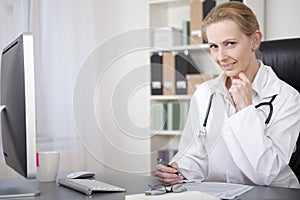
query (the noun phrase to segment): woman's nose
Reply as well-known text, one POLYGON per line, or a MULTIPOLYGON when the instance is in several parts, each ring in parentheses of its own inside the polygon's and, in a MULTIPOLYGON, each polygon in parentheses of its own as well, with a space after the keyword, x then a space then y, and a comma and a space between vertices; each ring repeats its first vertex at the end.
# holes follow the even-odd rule
POLYGON ((226 50, 223 48, 219 48, 218 55, 218 60, 221 61, 227 59, 228 56, 226 50))

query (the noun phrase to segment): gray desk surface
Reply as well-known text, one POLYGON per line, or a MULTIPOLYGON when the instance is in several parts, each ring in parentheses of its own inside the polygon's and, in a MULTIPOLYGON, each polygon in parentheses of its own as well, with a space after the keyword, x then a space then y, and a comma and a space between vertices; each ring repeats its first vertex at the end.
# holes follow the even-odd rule
MULTIPOLYGON (((121 200, 125 199, 125 195, 128 194, 142 193, 148 189, 148 184, 157 184, 155 177, 145 176, 132 175, 128 174, 117 174, 97 173, 96 179, 122 187, 126 189, 126 192, 114 193, 95 193, 90 197, 62 186, 60 186, 55 182, 49 182, 41 183, 36 180, 27 180, 19 178, 0 180, 0 187, 14 186, 19 185, 26 184, 30 184, 34 186, 41 191, 41 195, 36 197, 22 198, 28 200, 69 200, 67 199, 78 200, 84 199, 89 200, 99 199, 108 200, 121 200)), ((296 189, 283 188, 271 187, 253 187, 255 188, 240 196, 235 199, 238 200, 256 200, 269 199, 276 200, 274 199, 287 200, 300 200, 300 190, 296 189)), ((60 173, 58 177, 64 177, 67 173, 60 173)))

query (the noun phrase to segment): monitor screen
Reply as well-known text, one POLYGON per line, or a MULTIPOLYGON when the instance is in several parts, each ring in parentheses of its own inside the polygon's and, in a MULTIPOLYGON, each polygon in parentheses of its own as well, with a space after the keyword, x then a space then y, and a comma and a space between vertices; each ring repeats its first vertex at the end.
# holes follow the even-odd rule
MULTIPOLYGON (((33 36, 29 33, 23 33, 7 46, 3 49, 1 61, 1 104, 4 108, 1 112, 1 125, 3 152, 6 164, 25 178, 31 179, 36 177, 36 153, 35 149, 36 133, 35 100, 34 69, 33 44, 33 36)), ((6 192, 1 187, 2 191, 6 192)))

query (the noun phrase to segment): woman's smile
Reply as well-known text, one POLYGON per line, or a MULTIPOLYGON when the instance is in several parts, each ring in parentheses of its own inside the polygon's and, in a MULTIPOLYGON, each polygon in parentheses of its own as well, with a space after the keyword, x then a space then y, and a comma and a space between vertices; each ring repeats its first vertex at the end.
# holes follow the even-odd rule
POLYGON ((222 68, 227 71, 233 70, 236 63, 237 62, 232 62, 234 63, 222 64, 221 63, 222 68))

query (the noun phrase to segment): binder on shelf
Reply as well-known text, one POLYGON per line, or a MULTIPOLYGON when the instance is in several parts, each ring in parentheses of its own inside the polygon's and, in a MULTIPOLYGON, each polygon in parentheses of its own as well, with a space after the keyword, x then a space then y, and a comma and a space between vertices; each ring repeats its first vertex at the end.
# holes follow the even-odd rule
POLYGON ((199 74, 199 70, 197 69, 196 65, 193 60, 189 55, 186 55, 186 59, 188 62, 188 69, 187 74, 199 74))
POLYGON ((177 101, 176 103, 173 103, 173 110, 172 119, 173 123, 172 130, 179 130, 180 128, 181 118, 181 114, 180 105, 177 101))
POLYGON ((157 103, 151 106, 151 130, 160 131, 164 130, 165 128, 166 117, 167 117, 165 108, 163 103, 157 103))
POLYGON ((171 52, 164 52, 163 55, 163 73, 162 71, 163 77, 162 76, 163 83, 163 95, 175 95, 175 55, 171 52))
POLYGON ((188 69, 188 63, 186 59, 186 57, 184 53, 178 53, 175 58, 176 62, 176 81, 175 85, 176 89, 176 94, 187 94, 187 87, 186 76, 188 69))
POLYGON ((158 53, 153 53, 150 60, 151 62, 151 94, 154 95, 162 95, 162 56, 158 53))
POLYGON ((195 90, 199 87, 199 85, 208 80, 215 78, 218 75, 210 74, 205 74, 201 73, 203 74, 187 74, 186 79, 187 77, 188 90, 188 94, 191 95, 193 94, 195 90))
POLYGON ((176 94, 187 94, 187 86, 186 75, 188 74, 199 73, 197 69, 194 64, 193 60, 192 59, 189 55, 184 53, 185 52, 181 52, 177 54, 176 54, 175 58, 176 68, 175 82, 176 94))
POLYGON ((169 149, 162 149, 164 150, 159 150, 158 152, 158 156, 157 154, 158 158, 164 159, 163 160, 168 163, 171 161, 171 160, 175 155, 178 151, 179 150, 169 149))
POLYGON ((156 131, 171 131, 182 130, 185 124, 186 119, 188 110, 189 102, 158 102, 151 106, 151 130, 156 131))
POLYGON ((205 81, 205 77, 201 74, 187 74, 186 78, 187 80, 188 90, 187 94, 192 95, 194 92, 199 86, 199 85, 205 81))
POLYGON ((166 130, 170 131, 174 130, 173 127, 173 103, 171 102, 169 102, 165 105, 167 105, 167 117, 166 121, 167 123, 166 122, 167 127, 166 125, 166 130))
POLYGON ((205 0, 203 3, 203 19, 206 17, 211 10, 212 9, 216 6, 216 0, 205 0))
POLYGON ((181 44, 184 45, 189 45, 190 43, 190 21, 183 21, 182 24, 182 39, 181 44))
POLYGON ((189 108, 189 102, 182 102, 180 105, 180 110, 181 114, 180 118, 181 122, 179 129, 179 130, 183 130, 184 126, 185 126, 188 114, 189 108))
POLYGON ((190 8, 190 20, 191 18, 190 25, 190 44, 199 44, 203 43, 202 35, 201 30, 201 26, 203 18, 203 1, 201 0, 192 0, 190 8))

